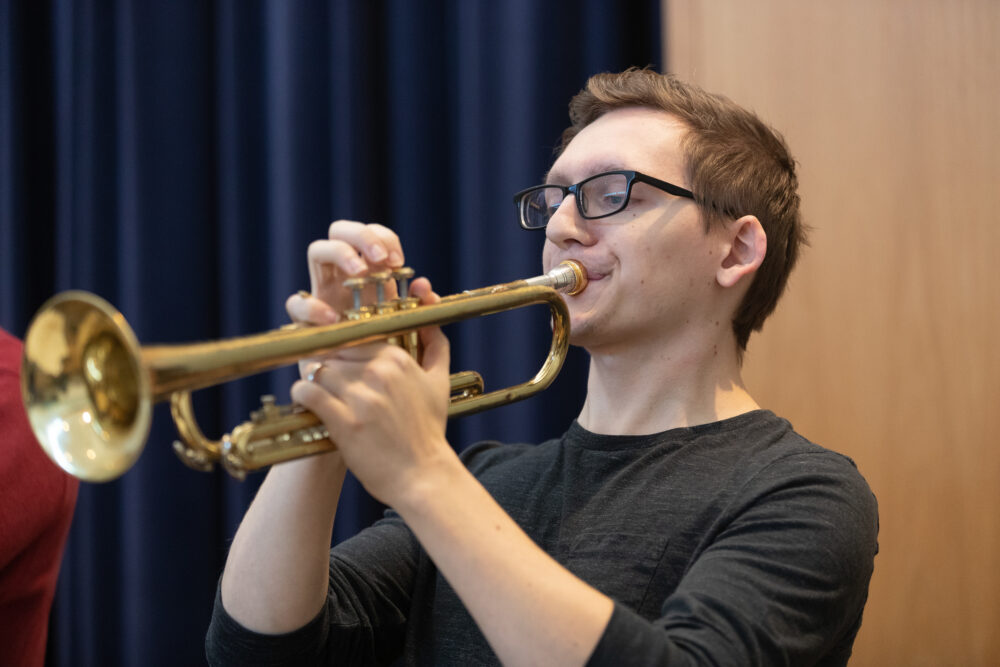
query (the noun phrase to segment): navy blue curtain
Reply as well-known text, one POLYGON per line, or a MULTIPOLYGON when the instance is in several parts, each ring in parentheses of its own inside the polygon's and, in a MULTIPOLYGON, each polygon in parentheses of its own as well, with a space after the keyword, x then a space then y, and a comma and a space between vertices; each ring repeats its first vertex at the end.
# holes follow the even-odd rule
MULTIPOLYGON (((0 325, 22 337, 31 316, 48 296, 65 289, 91 289, 119 307, 143 343, 176 343, 261 332, 283 324, 286 295, 308 286, 304 251, 337 217, 385 223, 401 235, 409 263, 443 294, 538 274, 542 237, 518 230, 510 195, 542 177, 564 125, 568 100, 593 72, 659 64, 659 1, 438 0, 433 2, 349 0, 335 2, 4 0, 0 4, 0 325)), ((241 484, 218 472, 201 475, 185 468, 172 454, 173 426, 163 406, 156 408, 152 435, 138 464, 117 482, 81 486, 52 618, 49 663, 63 665, 183 665, 203 663, 203 638, 229 540, 260 481, 259 473, 241 484)), ((522 381, 535 372, 549 345, 547 310, 539 307, 451 326, 454 368, 483 372, 489 389, 522 381)), ((553 389, 526 402, 451 423, 448 436, 459 450, 482 437, 533 442, 560 433, 577 413, 584 393, 585 359, 575 351, 553 389)), ((219 434, 243 420, 263 392, 285 400, 295 369, 285 369, 197 393, 195 405, 207 434, 219 434)), ((336 542, 353 534, 383 511, 351 481, 337 520, 336 542)))

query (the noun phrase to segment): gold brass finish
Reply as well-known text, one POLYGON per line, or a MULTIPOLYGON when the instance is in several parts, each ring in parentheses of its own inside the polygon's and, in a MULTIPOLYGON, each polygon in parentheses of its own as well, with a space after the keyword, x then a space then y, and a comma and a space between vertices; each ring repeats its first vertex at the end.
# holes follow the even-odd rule
POLYGON ((35 317, 26 335, 22 365, 22 393, 29 421, 44 451, 65 471, 85 481, 107 481, 122 475, 139 457, 149 434, 153 403, 169 399, 180 440, 173 445, 183 462, 199 470, 210 470, 218 460, 234 477, 279 462, 336 449, 319 419, 298 406, 276 406, 272 397, 264 397, 260 410, 218 442, 205 438, 195 420, 189 392, 290 364, 343 347, 384 340, 403 345, 418 359, 417 330, 429 326, 438 326, 534 304, 550 305, 553 335, 548 356, 535 377, 521 384, 483 394, 483 379, 473 371, 453 374, 449 417, 470 414, 527 398, 552 384, 566 357, 569 334, 569 313, 559 291, 577 295, 586 285, 586 272, 578 262, 566 261, 545 275, 445 297, 435 304, 419 305, 407 293, 406 281, 413 275, 408 268, 378 278, 380 284, 389 279, 399 281, 400 298, 374 307, 355 305, 356 318, 317 327, 292 326, 250 336, 211 342, 141 347, 123 316, 102 298, 80 291, 63 292, 49 300, 35 317))

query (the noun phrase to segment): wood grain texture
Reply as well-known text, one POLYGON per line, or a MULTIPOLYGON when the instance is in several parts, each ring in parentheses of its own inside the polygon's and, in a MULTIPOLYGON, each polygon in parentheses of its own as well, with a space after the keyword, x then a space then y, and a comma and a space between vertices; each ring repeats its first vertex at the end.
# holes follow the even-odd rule
POLYGON ((992 0, 843 0, 835 3, 788 0, 668 0, 663 9, 667 69, 752 108, 784 134, 798 160, 805 217, 815 230, 778 312, 750 342, 745 378, 758 401, 790 419, 805 436, 852 457, 872 485, 880 504, 881 549, 852 665, 1000 665, 1000 366, 1000 280, 991 263, 1000 246, 1000 4, 992 0))

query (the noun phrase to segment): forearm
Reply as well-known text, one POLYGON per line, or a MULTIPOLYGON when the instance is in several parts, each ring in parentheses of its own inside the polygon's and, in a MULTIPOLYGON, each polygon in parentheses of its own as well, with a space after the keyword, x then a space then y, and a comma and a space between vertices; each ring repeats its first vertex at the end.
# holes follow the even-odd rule
POLYGON ((540 548, 522 530, 462 465, 435 472, 434 477, 421 480, 396 507, 477 623, 503 664, 583 665, 597 645, 612 613, 614 602, 564 568, 540 548))
POLYGON ((233 618, 248 629, 267 634, 283 633, 299 628, 314 618, 325 602, 329 584, 329 552, 335 513, 346 470, 339 453, 275 465, 269 472, 238 530, 231 547, 222 578, 221 591, 225 609, 233 618))

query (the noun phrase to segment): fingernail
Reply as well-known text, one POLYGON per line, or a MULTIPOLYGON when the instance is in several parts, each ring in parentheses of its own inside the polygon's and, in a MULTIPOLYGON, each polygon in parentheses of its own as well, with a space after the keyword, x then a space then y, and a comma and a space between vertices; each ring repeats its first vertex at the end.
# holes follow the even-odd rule
POLYGON ((389 264, 393 266, 401 266, 403 263, 403 258, 401 254, 396 251, 392 251, 389 255, 389 264))
POLYGON ((351 275, 356 275, 363 272, 366 267, 365 263, 359 258, 353 258, 348 261, 348 270, 351 275))
POLYGON ((373 261, 380 262, 386 259, 387 253, 385 249, 380 245, 371 245, 369 249, 368 255, 373 261))

